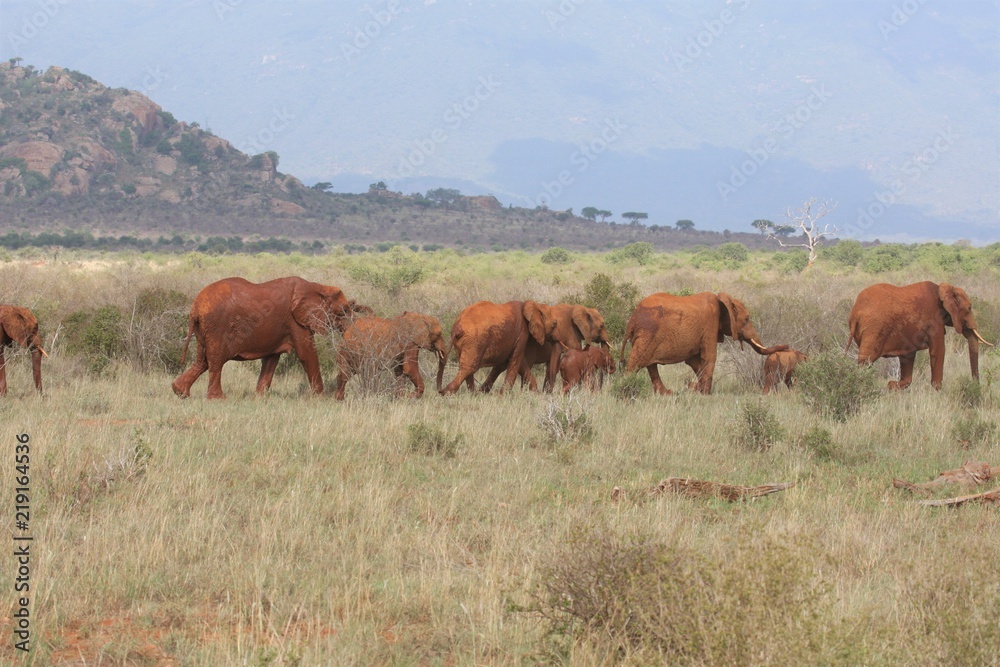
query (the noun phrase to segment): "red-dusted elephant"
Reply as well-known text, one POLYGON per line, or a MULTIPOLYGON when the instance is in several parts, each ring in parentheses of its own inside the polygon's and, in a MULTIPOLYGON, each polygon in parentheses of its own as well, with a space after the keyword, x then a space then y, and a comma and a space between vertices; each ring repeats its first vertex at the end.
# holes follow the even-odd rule
POLYGON ((900 380, 889 382, 889 389, 903 389, 911 384, 916 351, 928 350, 930 355, 931 383, 935 389, 940 389, 943 377, 946 326, 950 326, 967 339, 972 378, 979 379, 978 361, 979 342, 991 346, 978 332, 969 297, 963 289, 946 283, 937 284, 926 281, 900 287, 882 283, 867 287, 859 293, 849 317, 850 337, 844 352, 849 350, 852 342, 858 345, 858 363, 872 363, 880 357, 897 357, 900 361, 900 380))
POLYGON ((664 386, 657 369, 658 364, 687 363, 697 377, 691 388, 705 394, 711 393, 718 344, 728 336, 741 343, 746 342, 759 354, 769 354, 788 346, 763 347, 744 304, 725 293, 716 294, 705 292, 688 296, 677 296, 666 293, 656 293, 647 297, 640 302, 628 321, 621 356, 624 360, 626 345, 633 344, 626 369, 630 373, 646 367, 655 391, 661 394, 671 393, 664 386))
POLYGON ((791 348, 770 353, 766 358, 763 365, 764 379, 763 394, 769 393, 773 387, 783 382, 787 387, 792 388, 794 370, 798 364, 807 360, 808 356, 797 350, 791 348))
POLYGON ((37 320, 28 308, 8 305, 0 305, 0 396, 6 395, 8 387, 6 377, 6 361, 4 355, 5 347, 12 347, 15 342, 30 351, 32 359, 32 368, 35 387, 38 392, 42 392, 41 360, 43 356, 48 356, 43 349, 37 320))
POLYGON ((600 389, 603 385, 605 374, 613 374, 616 370, 615 362, 612 354, 608 349, 600 346, 592 345, 582 350, 568 350, 562 354, 559 363, 559 371, 563 381, 563 393, 569 392, 573 387, 583 384, 592 391, 600 389))
POLYGON ((405 312, 392 320, 371 316, 356 319, 344 332, 344 338, 338 353, 339 372, 334 397, 338 400, 343 400, 347 381, 367 362, 374 362, 392 370, 397 377, 407 376, 415 387, 411 397, 419 398, 424 393, 424 383, 419 369, 418 356, 421 349, 435 352, 439 359, 436 388, 440 391, 448 351, 440 323, 436 318, 412 312, 405 312))
POLYGON ((286 277, 257 284, 235 277, 221 280, 206 286, 195 298, 189 317, 189 330, 182 355, 185 360, 192 333, 197 339, 197 355, 194 364, 172 383, 173 391, 182 398, 188 398, 192 385, 203 372, 209 371, 208 399, 224 398, 221 383, 222 366, 228 361, 263 360, 256 391, 261 394, 268 389, 281 354, 294 351, 304 367, 313 393, 322 394, 323 385, 314 338, 315 333, 326 334, 331 325, 343 329, 354 312, 371 310, 347 300, 340 288, 315 283, 296 277, 286 277))
POLYGON ((470 390, 474 390, 473 374, 481 368, 490 366, 497 375, 507 369, 503 388, 511 387, 519 373, 529 338, 539 344, 552 343, 570 349, 579 349, 599 336, 599 331, 583 319, 573 321, 571 309, 550 306, 532 301, 514 301, 503 304, 481 301, 468 307, 460 313, 452 327, 450 348, 455 348, 460 368, 456 376, 440 393, 453 394, 464 381, 470 390))
MULTIPOLYGON (((550 312, 557 323, 556 330, 569 337, 575 331, 587 344, 596 343, 610 355, 610 343, 603 316, 597 309, 575 304, 558 304, 550 307, 550 312)), ((553 341, 540 343, 529 337, 522 359, 520 374, 522 387, 527 383, 531 391, 537 391, 537 382, 531 369, 537 365, 545 364, 546 368, 543 388, 547 393, 553 390, 559 370, 560 355, 571 348, 553 341)), ((494 366, 481 388, 485 393, 489 391, 500 374, 506 369, 505 365, 494 366)))

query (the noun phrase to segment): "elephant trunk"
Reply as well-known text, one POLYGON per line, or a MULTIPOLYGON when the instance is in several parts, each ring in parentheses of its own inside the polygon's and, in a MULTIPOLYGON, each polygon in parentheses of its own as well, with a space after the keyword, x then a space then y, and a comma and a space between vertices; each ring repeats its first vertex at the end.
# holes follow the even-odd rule
POLYGON ((436 389, 439 393, 442 390, 443 376, 448 357, 448 351, 443 342, 436 350, 439 358, 439 362, 436 377, 436 389))
POLYGON ((969 350, 969 357, 971 374, 974 379, 978 381, 979 379, 979 367, 978 363, 979 357, 979 338, 974 329, 966 334, 969 350))
POLYGON ((32 367, 34 383, 37 391, 42 392, 41 360, 43 355, 47 356, 44 351, 39 345, 31 350, 32 362, 32 367))
POLYGON ((770 348, 764 347, 762 343, 755 337, 751 337, 747 339, 747 341, 753 350, 760 355, 767 356, 773 352, 782 350, 783 349, 787 349, 787 345, 783 346, 779 345, 770 348))

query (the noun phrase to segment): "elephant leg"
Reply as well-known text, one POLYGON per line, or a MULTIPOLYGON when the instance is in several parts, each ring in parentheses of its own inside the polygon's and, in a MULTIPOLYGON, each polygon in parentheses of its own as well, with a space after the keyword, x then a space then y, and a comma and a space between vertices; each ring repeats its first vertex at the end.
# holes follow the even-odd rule
POLYGON ((458 364, 459 368, 457 374, 447 386, 439 392, 442 395, 447 395, 454 394, 460 387, 463 382, 465 382, 469 391, 474 391, 474 374, 480 367, 482 359, 482 354, 476 354, 468 350, 458 352, 458 364))
POLYGON ((256 390, 257 394, 262 394, 270 388, 275 370, 280 359, 280 354, 276 354, 261 358, 262 363, 256 390))
POLYGON ((694 357, 685 362, 694 372, 696 376, 696 381, 691 385, 694 390, 703 394, 710 394, 712 389, 712 384, 714 368, 714 360, 706 360, 699 357, 694 357))
MULTIPOLYGON (((491 368, 490 372, 480 387, 480 391, 483 393, 489 393, 500 375, 507 367, 501 364, 499 364, 491 368)), ((473 376, 471 374, 468 379, 471 380, 473 376)), ((474 389, 470 383, 470 390, 474 389)))
POLYGON ((898 357, 900 364, 900 378, 899 382, 893 381, 889 383, 889 388, 895 390, 901 390, 906 388, 911 384, 916 352, 906 355, 898 357))
POLYGON ((8 388, 6 377, 4 350, 4 346, 0 343, 0 396, 4 396, 7 394, 8 388))
POLYGON ((32 366, 33 378, 36 389, 40 394, 43 390, 42 384, 41 365, 42 354, 39 348, 33 348, 31 353, 32 359, 32 366))
POLYGON ((199 377, 208 369, 207 354, 204 346, 198 341, 196 357, 194 363, 172 383, 172 388, 175 394, 182 398, 186 398, 190 397, 190 388, 199 377))
POLYGON ((412 398, 419 398, 423 395, 425 387, 419 368, 418 357, 419 353, 419 349, 413 349, 406 352, 404 356, 402 365, 400 370, 402 374, 409 378, 413 384, 415 389, 409 396, 412 398))
POLYGON ((656 364, 650 364, 646 369, 651 380, 654 391, 661 395, 670 395, 672 392, 665 387, 661 378, 656 364))
POLYGON ((224 399, 225 397, 222 389, 221 380, 221 376, 222 368, 225 362, 220 359, 210 359, 208 362, 209 384, 207 397, 210 399, 224 399))
POLYGON ((933 344, 937 341, 932 341, 929 347, 931 378, 931 383, 934 389, 939 390, 941 389, 943 378, 943 371, 945 356, 945 345, 943 335, 939 345, 933 344))
POLYGON ((310 331, 305 331, 293 336, 293 345, 296 353, 306 373, 313 394, 319 395, 323 393, 323 382, 319 366, 318 355, 312 335, 310 331))

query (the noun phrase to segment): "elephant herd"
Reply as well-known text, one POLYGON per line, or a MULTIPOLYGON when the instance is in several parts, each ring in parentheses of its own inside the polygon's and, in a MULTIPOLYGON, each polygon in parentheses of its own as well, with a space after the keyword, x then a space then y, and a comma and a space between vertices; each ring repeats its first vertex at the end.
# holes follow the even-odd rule
MULTIPOLYGON (((564 393, 581 382, 594 387, 616 368, 603 316, 597 309, 575 304, 550 305, 528 300, 500 304, 483 301, 468 306, 456 317, 448 344, 436 318, 407 311, 391 320, 375 316, 372 309, 347 298, 341 289, 291 276, 257 284, 241 278, 227 278, 208 285, 194 299, 181 363, 185 362, 192 335, 198 344, 194 363, 171 384, 174 393, 189 398, 191 386, 205 371, 209 371, 208 398, 223 398, 221 371, 226 361, 262 360, 257 393, 268 391, 281 354, 295 352, 304 369, 313 393, 324 392, 314 335, 341 331, 335 399, 343 400, 347 381, 369 362, 376 359, 398 377, 406 376, 415 387, 410 396, 420 397, 425 389, 417 361, 420 349, 437 354, 436 389, 443 395, 455 393, 463 384, 474 391, 474 374, 482 368, 492 368, 479 389, 487 392, 505 370, 504 388, 510 388, 518 377, 536 389, 532 366, 546 364, 544 390, 551 391, 561 373, 564 393), (458 374, 443 388, 443 375, 453 349, 458 363, 458 374)), ((687 296, 656 293, 641 300, 628 320, 620 356, 629 374, 645 367, 656 393, 669 394, 659 375, 657 365, 686 363, 696 375, 690 387, 703 394, 711 393, 718 344, 728 337, 764 356, 765 393, 781 381, 791 386, 793 368, 807 357, 783 344, 765 348, 752 324, 745 304, 725 293, 704 293, 687 296)), ((900 379, 889 383, 891 389, 904 389, 911 383, 915 356, 920 349, 930 351, 932 387, 941 389, 947 326, 967 338, 972 377, 978 379, 979 344, 991 345, 979 334, 969 297, 962 288, 927 281, 900 287, 881 283, 861 290, 850 313, 848 347, 858 344, 857 363, 872 363, 883 356, 900 359, 900 379)), ((4 349, 17 343, 31 352, 35 386, 40 393, 42 348, 38 322, 28 309, 0 304, 0 396, 7 392, 4 349)))

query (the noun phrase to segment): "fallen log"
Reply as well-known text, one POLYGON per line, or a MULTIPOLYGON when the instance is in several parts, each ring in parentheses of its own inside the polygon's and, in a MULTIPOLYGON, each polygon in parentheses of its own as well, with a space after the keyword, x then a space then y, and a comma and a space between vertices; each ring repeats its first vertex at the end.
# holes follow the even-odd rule
POLYGON ((921 483, 913 483, 899 479, 893 479, 892 486, 915 493, 931 494, 943 487, 954 484, 970 489, 981 485, 994 478, 994 474, 1000 475, 1000 468, 992 468, 989 463, 969 461, 961 467, 943 472, 929 482, 921 483))
MULTIPOLYGON (((748 486, 732 485, 709 481, 686 478, 667 478, 647 490, 643 495, 647 498, 652 498, 669 492, 689 498, 720 498, 730 502, 745 501, 779 492, 795 486, 795 483, 775 483, 756 486, 748 486)), ((612 501, 624 500, 628 495, 621 487, 615 486, 612 491, 612 501)))
POLYGON ((955 507, 970 502, 977 502, 982 504, 995 505, 1000 505, 1000 486, 998 488, 988 492, 978 494, 962 496, 953 498, 936 500, 922 500, 918 502, 925 506, 944 506, 955 507))

